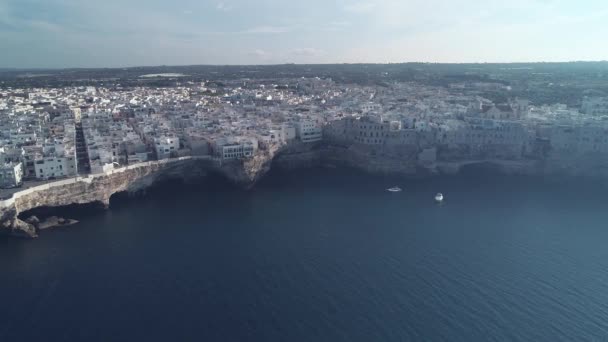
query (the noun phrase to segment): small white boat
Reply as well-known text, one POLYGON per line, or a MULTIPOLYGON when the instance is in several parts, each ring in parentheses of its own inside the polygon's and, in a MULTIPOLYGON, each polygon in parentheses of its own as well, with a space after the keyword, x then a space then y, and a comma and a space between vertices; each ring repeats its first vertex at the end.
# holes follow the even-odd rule
POLYGON ((435 201, 439 203, 443 202, 444 198, 443 194, 441 193, 437 193, 435 197, 435 201))
POLYGON ((387 190, 387 191, 392 192, 401 192, 402 190, 402 189, 396 186, 392 187, 388 189, 387 190))

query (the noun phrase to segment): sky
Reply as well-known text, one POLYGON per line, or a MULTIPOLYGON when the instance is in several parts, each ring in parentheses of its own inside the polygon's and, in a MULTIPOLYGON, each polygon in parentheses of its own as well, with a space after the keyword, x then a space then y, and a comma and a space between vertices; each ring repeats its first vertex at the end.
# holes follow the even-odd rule
POLYGON ((0 68, 120 67, 150 65, 322 63, 477 62, 518 62, 608 60, 608 2, 604 0, 270 0, 0 0, 0 68))

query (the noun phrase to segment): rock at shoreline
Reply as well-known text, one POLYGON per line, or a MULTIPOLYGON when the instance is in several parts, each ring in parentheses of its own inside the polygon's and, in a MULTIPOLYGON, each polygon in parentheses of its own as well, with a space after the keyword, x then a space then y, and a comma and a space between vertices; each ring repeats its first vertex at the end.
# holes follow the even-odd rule
POLYGON ((25 222, 32 225, 37 229, 39 229, 40 221, 38 217, 36 216, 32 216, 25 220, 25 222))
POLYGON ((55 216, 51 216, 44 220, 45 221, 40 222, 38 228, 41 230, 58 227, 72 225, 79 222, 77 220, 69 219, 67 219, 55 216))

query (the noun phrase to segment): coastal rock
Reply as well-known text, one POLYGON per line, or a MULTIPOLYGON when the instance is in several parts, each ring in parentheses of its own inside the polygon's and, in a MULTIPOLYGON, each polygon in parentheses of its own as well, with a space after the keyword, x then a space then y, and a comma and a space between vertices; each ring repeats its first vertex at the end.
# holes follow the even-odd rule
POLYGON ((245 188, 250 188, 264 175, 269 171, 272 161, 272 157, 266 154, 264 155, 259 155, 249 159, 243 160, 233 160, 226 162, 219 168, 219 172, 234 183, 245 188))
POLYGON ((39 229, 40 220, 39 219, 37 216, 30 216, 29 218, 25 220, 25 222, 31 224, 37 229, 39 229))
POLYGON ((18 218, 19 214, 38 207, 55 207, 76 204, 99 203, 109 209, 111 196, 117 192, 141 193, 157 182, 168 179, 180 179, 186 182, 197 180, 211 172, 220 173, 232 182, 244 188, 251 188, 274 166, 289 169, 307 167, 327 166, 334 167, 342 166, 355 168, 372 173, 387 173, 417 176, 432 174, 455 174, 470 166, 490 167, 496 173, 526 175, 557 175, 561 174, 593 176, 608 176, 608 162, 591 156, 560 158, 549 158, 545 160, 461 160, 445 161, 445 154, 436 159, 437 151, 402 147, 398 149, 357 145, 345 146, 319 143, 313 144, 294 143, 286 146, 267 146, 252 158, 240 160, 222 161, 208 157, 185 157, 138 164, 100 174, 57 181, 18 192, 11 198, 0 202, 0 234, 24 237, 36 237, 38 223, 32 218, 26 222, 18 218))
MULTIPOLYGON (((252 158, 244 160, 236 160, 222 164, 209 157, 186 157, 138 164, 86 177, 70 178, 24 190, 13 195, 11 199, 0 202, 0 234, 13 236, 30 237, 37 237, 35 224, 22 221, 18 218, 19 214, 35 208, 44 207, 57 207, 78 204, 100 203, 104 208, 109 208, 111 195, 120 192, 141 193, 151 186, 161 181, 169 179, 180 179, 186 182, 192 182, 212 172, 220 173, 234 183, 245 188, 250 188, 264 175, 269 171, 275 154, 278 148, 270 148, 252 158)), ((62 225, 58 218, 56 223, 45 223, 44 226, 62 225)))
POLYGON ((179 158, 181 159, 143 163, 115 170, 102 174, 66 179, 24 190, 13 195, 11 199, 0 201, 0 234, 12 236, 27 237, 37 237, 35 224, 25 222, 18 218, 19 214, 38 207, 56 207, 77 204, 99 203, 108 208, 110 204, 110 198, 114 193, 126 191, 134 191, 150 186, 160 179, 176 177, 192 177, 200 175, 201 170, 207 170, 213 167, 212 161, 208 158, 179 158))
POLYGON ((43 230, 57 227, 73 225, 79 222, 76 220, 71 219, 67 219, 60 217, 55 216, 51 216, 39 223, 39 230, 43 230))

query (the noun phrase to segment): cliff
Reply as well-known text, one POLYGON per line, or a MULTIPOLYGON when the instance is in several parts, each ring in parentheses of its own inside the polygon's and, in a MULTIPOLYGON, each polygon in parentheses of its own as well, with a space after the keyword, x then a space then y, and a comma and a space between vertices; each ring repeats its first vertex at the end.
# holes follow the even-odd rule
POLYGON ((551 167, 541 161, 533 160, 510 160, 488 159, 471 160, 465 159, 454 161, 420 161, 421 152, 415 149, 408 149, 394 150, 378 148, 372 148, 365 146, 353 146, 327 145, 307 146, 297 145, 282 151, 277 155, 274 161, 274 165, 287 169, 324 166, 329 167, 345 167, 354 168, 375 174, 398 174, 413 177, 422 177, 435 174, 457 174, 467 167, 476 165, 495 170, 497 173, 506 174, 531 175, 542 175, 551 167))
POLYGON ((29 210, 40 207, 57 207, 75 204, 99 203, 109 208, 111 195, 120 192, 139 192, 164 179, 180 179, 187 181, 199 179, 210 172, 216 172, 222 174, 231 181, 244 187, 250 187, 269 170, 272 159, 270 154, 256 156, 248 161, 235 161, 222 165, 217 161, 207 157, 186 157, 175 159, 142 163, 86 177, 79 177, 67 179, 38 186, 15 193, 12 198, 0 202, 0 234, 21 237, 37 237, 36 227, 20 219, 19 215, 29 210))
POLYGON ((187 157, 142 163, 110 171, 106 173, 68 179, 42 185, 15 193, 12 198, 0 202, 0 234, 23 237, 37 237, 37 231, 33 225, 18 218, 20 214, 37 207, 56 207, 74 204, 101 203, 107 208, 110 204, 110 197, 117 192, 138 192, 146 189, 161 180, 173 178, 188 181, 199 179, 211 171, 224 175, 227 179, 244 188, 250 188, 269 171, 272 166, 288 169, 319 166, 356 168, 372 173, 388 173, 412 176, 422 176, 430 174, 455 174, 472 165, 477 165, 505 174, 538 175, 569 175, 602 176, 608 175, 608 162, 595 156, 555 156, 542 160, 508 160, 492 159, 470 160, 435 160, 436 152, 432 149, 423 150, 402 148, 394 149, 352 145, 348 146, 324 143, 310 144, 295 143, 287 146, 272 145, 262 150, 252 158, 243 160, 222 161, 208 157, 187 157))
POLYGON ((274 151, 270 150, 257 154, 253 158, 242 160, 233 160, 224 162, 216 169, 222 174, 231 181, 240 186, 246 188, 250 188, 266 174, 270 170, 274 155, 274 151))

